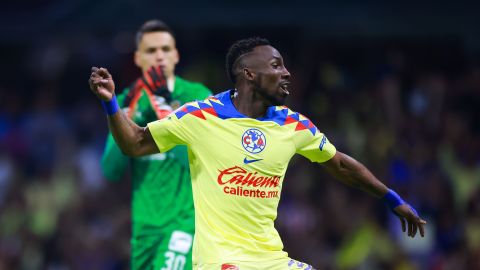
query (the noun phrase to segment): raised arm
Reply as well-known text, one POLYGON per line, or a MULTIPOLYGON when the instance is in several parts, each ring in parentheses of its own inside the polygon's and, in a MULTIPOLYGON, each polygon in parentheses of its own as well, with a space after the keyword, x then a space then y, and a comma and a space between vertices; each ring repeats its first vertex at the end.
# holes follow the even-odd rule
POLYGON ((101 101, 104 108, 107 114, 108 124, 114 138, 116 142, 124 154, 134 157, 157 153, 159 152, 158 148, 155 143, 150 132, 147 127, 140 127, 127 117, 119 107, 115 97, 115 85, 112 77, 106 68, 100 68, 92 67, 92 71, 89 80, 90 89, 101 101))
POLYGON ((402 225, 402 229, 405 233, 408 224, 408 236, 415 237, 418 228, 422 237, 424 236, 424 226, 427 222, 420 218, 414 208, 400 198, 400 196, 392 190, 388 188, 381 182, 362 164, 346 154, 337 151, 334 157, 328 161, 322 164, 328 172, 347 185, 360 189, 369 193, 378 198, 382 199, 400 219, 402 225))

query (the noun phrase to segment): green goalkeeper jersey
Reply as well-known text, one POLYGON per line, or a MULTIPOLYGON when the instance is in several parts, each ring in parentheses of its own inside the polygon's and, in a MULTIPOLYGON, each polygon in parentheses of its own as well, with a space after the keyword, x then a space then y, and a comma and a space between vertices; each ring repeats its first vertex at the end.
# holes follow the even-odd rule
MULTIPOLYGON (((105 149, 102 158, 102 170, 104 177, 111 181, 121 180, 129 167, 132 181, 132 212, 133 236, 149 234, 150 228, 155 227, 161 228, 167 226, 174 220, 191 220, 190 225, 194 226, 194 213, 190 175, 187 150, 186 146, 178 146, 168 152, 136 158, 131 158, 124 155, 116 144, 111 134, 109 134, 107 140, 105 149)), ((212 94, 203 84, 190 82, 176 76, 171 104, 174 109, 184 103, 196 100, 202 100, 212 94)), ((158 120, 146 93, 143 89, 131 118, 139 125, 145 127, 147 123, 158 120)), ((118 103, 122 106, 124 100, 129 91, 128 87, 123 93, 117 96, 118 103)))

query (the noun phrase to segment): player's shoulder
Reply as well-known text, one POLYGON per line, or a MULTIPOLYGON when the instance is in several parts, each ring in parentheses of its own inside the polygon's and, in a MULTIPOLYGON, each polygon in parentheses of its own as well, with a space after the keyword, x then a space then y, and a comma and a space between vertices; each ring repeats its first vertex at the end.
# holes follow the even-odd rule
POLYGON ((265 120, 271 120, 269 119, 278 120, 282 120, 287 121, 287 123, 292 120, 301 121, 309 119, 303 114, 294 110, 289 107, 285 105, 281 105, 279 106, 273 106, 268 108, 266 118, 265 120))
POLYGON ((192 116, 188 118, 207 120, 208 116, 212 116, 215 118, 226 119, 232 117, 232 110, 227 102, 226 102, 225 98, 227 98, 227 91, 219 94, 208 97, 202 100, 198 100, 187 102, 181 106, 173 112, 177 119, 181 119, 188 115, 192 116))
POLYGON ((308 131, 314 135, 318 132, 317 128, 313 122, 309 118, 303 114, 293 110, 287 106, 284 105, 280 106, 273 106, 268 109, 266 118, 264 120, 276 122, 280 126, 284 126, 290 128, 290 130, 295 133, 296 132, 305 130, 308 131))

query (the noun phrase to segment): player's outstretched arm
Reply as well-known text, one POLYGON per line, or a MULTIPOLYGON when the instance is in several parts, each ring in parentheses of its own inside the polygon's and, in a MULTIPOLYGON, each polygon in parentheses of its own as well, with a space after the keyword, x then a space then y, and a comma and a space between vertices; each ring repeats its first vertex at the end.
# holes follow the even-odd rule
POLYGON ((328 161, 322 164, 330 174, 346 184, 363 190, 373 195, 378 198, 381 198, 399 218, 404 232, 408 229, 408 236, 414 237, 419 229, 421 237, 425 236, 424 226, 427 222, 420 218, 414 208, 404 201, 403 201, 399 195, 392 190, 388 188, 381 182, 362 164, 346 154, 337 151, 334 157, 328 161))
POLYGON ((140 127, 128 118, 119 107, 115 95, 115 87, 113 79, 107 69, 103 68, 92 67, 92 71, 89 80, 90 89, 101 101, 104 108, 107 114, 108 124, 114 138, 123 153, 130 156, 140 156, 159 152, 158 148, 155 143, 150 132, 147 127, 140 127))

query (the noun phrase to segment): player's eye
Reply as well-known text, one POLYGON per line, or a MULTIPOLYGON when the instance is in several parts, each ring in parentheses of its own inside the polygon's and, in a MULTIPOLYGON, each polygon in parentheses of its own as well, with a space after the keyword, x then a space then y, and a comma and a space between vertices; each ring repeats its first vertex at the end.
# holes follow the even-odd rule
POLYGON ((162 51, 166 53, 172 51, 172 48, 168 46, 164 46, 166 47, 162 47, 162 51))
POLYGON ((272 63, 272 65, 271 65, 274 69, 278 69, 280 65, 277 63, 272 63))
POLYGON ((156 49, 154 48, 147 48, 146 53, 150 54, 155 53, 156 49))

